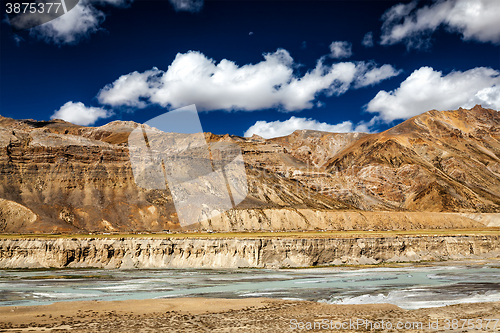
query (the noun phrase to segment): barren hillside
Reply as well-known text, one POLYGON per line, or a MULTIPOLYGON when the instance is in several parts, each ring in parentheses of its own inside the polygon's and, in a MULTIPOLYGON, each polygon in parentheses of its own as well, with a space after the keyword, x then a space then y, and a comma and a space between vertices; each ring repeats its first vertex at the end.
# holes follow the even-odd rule
MULTIPOLYGON (((433 110, 408 120, 387 131, 376 134, 351 133, 343 134, 302 130, 285 137, 266 140, 255 136, 251 138, 205 133, 208 142, 228 141, 238 144, 242 150, 248 181, 249 195, 236 208, 197 226, 206 229, 220 230, 363 229, 464 228, 488 225, 463 217, 467 216, 496 225, 500 208, 500 116, 497 111, 476 106, 470 110, 442 111, 433 110), (440 212, 449 214, 422 214, 418 212, 440 212), (479 213, 493 213, 484 219, 479 213)), ((0 232, 112 232, 173 230, 180 228, 169 190, 144 190, 134 183, 126 139, 137 123, 115 121, 100 127, 82 127, 58 120, 48 121, 18 120, 0 117, 0 232)))

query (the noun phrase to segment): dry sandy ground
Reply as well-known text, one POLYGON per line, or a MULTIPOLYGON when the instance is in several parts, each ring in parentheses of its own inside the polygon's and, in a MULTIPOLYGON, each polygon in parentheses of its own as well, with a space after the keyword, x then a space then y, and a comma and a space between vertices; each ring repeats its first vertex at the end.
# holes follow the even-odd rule
POLYGON ((14 307, 0 307, 0 332, 142 332, 271 332, 340 331, 344 332, 379 331, 435 332, 440 331, 465 332, 500 332, 500 322, 493 328, 495 322, 491 321, 485 330, 487 319, 500 319, 500 302, 467 304, 409 311, 390 304, 368 305, 331 305, 312 302, 275 300, 262 298, 235 299, 176 298, 172 299, 138 300, 107 302, 90 301, 86 302, 62 302, 44 306, 14 307), (308 329, 308 322, 313 327, 315 321, 316 329, 308 329), (467 325, 473 325, 475 329, 467 329, 467 325), (429 320, 434 326, 429 330, 429 320), (384 330, 378 329, 380 325, 384 325, 384 330), (448 325, 452 326, 450 330, 445 329, 448 325), (434 329, 437 321, 438 329, 434 329), (390 331, 389 322, 393 327, 390 331))

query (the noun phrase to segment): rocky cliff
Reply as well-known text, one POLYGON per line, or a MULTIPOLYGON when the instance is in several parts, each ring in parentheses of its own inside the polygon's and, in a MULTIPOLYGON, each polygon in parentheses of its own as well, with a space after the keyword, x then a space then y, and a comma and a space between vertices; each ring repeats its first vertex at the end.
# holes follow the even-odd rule
MULTIPOLYGON (((226 231, 231 230, 364 229, 452 228, 469 228, 498 225, 500 208, 500 117, 497 111, 477 106, 469 110, 431 111, 406 121, 383 133, 372 134, 352 133, 342 134, 312 131, 298 131, 288 136, 267 140, 257 137, 247 138, 225 135, 205 134, 207 142, 231 142, 239 145, 242 151, 248 180, 249 195, 236 208, 196 226, 207 229, 226 231), (429 216, 418 212, 435 212, 429 216)), ((149 190, 138 187, 134 182, 127 143, 128 134, 139 125, 133 122, 115 121, 100 127, 81 127, 60 120, 46 121, 19 120, 0 117, 0 232, 65 232, 70 233, 152 231, 180 229, 170 190, 149 190)))
POLYGON ((203 268, 270 267, 298 267, 324 265, 359 264, 374 264, 384 262, 397 262, 475 258, 500 258, 500 235, 468 236, 419 236, 364 238, 306 238, 300 239, 277 238, 249 239, 237 238, 230 239, 222 238, 188 239, 184 238, 156 239, 123 238, 119 239, 0 239, 0 268, 77 267, 118 268, 203 268))

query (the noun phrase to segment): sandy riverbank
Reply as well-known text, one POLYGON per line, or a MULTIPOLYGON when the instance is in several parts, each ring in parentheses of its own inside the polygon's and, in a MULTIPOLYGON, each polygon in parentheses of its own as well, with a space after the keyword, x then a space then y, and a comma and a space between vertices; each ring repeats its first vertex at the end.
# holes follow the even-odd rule
MULTIPOLYGON (((301 322, 305 329, 307 324, 327 320, 329 324, 360 320, 372 321, 372 325, 383 320, 385 326, 389 322, 393 325, 412 325, 413 328, 405 331, 428 331, 429 320, 434 324, 438 320, 440 332, 444 330, 447 320, 457 319, 460 328, 463 323, 460 319, 473 319, 475 326, 479 325, 478 319, 495 318, 500 319, 500 302, 465 304, 435 308, 421 309, 409 311, 390 304, 364 305, 332 305, 313 302, 280 300, 261 298, 234 299, 176 298, 171 299, 137 300, 106 302, 93 301, 77 302, 61 302, 43 306, 7 307, 0 307, 0 332, 58 331, 85 332, 247 332, 279 332, 308 331, 298 329, 301 322), (419 328, 416 323, 422 323, 423 328, 419 328)), ((487 332, 500 332, 500 323, 493 329, 494 322, 490 322, 487 332)), ((347 329, 342 332, 359 331, 366 331, 366 324, 362 324, 356 329, 347 329)), ((456 331, 465 331, 466 329, 457 329, 456 331)), ((318 331, 329 331, 325 329, 318 331)))

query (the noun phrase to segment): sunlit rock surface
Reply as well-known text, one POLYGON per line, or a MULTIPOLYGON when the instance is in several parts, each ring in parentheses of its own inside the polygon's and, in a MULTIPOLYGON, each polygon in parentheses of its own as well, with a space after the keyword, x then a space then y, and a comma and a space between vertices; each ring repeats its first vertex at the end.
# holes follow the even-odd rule
MULTIPOLYGON (((341 134, 302 130, 285 137, 266 140, 256 135, 250 138, 204 133, 207 143, 229 142, 240 145, 246 170, 249 194, 237 207, 191 227, 221 231, 242 230, 363 230, 367 228, 376 230, 433 228, 473 228, 487 226, 499 226, 500 194, 500 117, 497 111, 477 106, 469 110, 430 111, 410 119, 385 132, 374 134, 352 133, 341 134)), ((170 190, 150 190, 137 187, 133 177, 127 144, 128 135, 139 125, 133 122, 114 121, 101 127, 82 127, 58 120, 47 121, 17 120, 0 117, 0 232, 12 233, 31 232, 144 232, 180 229, 170 190)))
POLYGON ((408 236, 328 238, 261 238, 206 238, 202 239, 176 238, 159 239, 149 238, 93 239, 89 238, 43 239, 0 239, 0 268, 77 267, 120 268, 186 268, 289 267, 303 267, 323 265, 360 264, 374 264, 386 262, 402 262, 500 258, 500 235, 469 236, 453 235, 451 236, 408 236))

